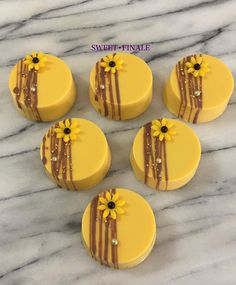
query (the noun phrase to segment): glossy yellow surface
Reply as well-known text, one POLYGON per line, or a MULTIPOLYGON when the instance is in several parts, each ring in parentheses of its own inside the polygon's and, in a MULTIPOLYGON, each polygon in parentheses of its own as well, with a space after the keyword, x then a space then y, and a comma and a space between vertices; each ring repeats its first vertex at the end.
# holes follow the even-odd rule
MULTIPOLYGON (((122 269, 132 267, 143 261, 150 253, 155 243, 156 237, 156 226, 154 214, 150 206, 145 199, 135 192, 121 188, 116 188, 116 191, 121 199, 127 203, 122 207, 125 211, 125 213, 117 216, 117 237, 118 243, 117 247, 118 259, 118 268, 122 269)), ((90 243, 90 203, 86 208, 82 220, 82 236, 85 246, 89 251, 90 243)), ((111 267, 111 236, 109 236, 108 242, 109 246, 108 259, 109 264, 111 267)), ((99 246, 98 242, 99 238, 99 222, 96 220, 96 235, 97 247, 99 246)), ((104 260, 98 260, 97 256, 94 257, 100 262, 104 260)))
MULTIPOLYGON (((124 62, 123 69, 118 71, 118 77, 120 93, 120 97, 121 105, 120 103, 121 113, 121 120, 130 119, 136 117, 141 114, 146 110, 150 103, 152 99, 152 73, 148 65, 140 58, 132 54, 124 53, 117 53, 124 62)), ((96 67, 94 66, 91 71, 90 76, 90 100, 92 104, 96 111, 104 115, 104 110, 103 101, 101 100, 95 101, 95 79, 96 67)), ((118 120, 117 113, 112 118, 112 104, 109 95, 109 86, 106 82, 106 101, 108 106, 109 112, 108 118, 118 120)), ((112 83, 112 88, 114 96, 116 96, 115 79, 115 75, 111 73, 112 83)), ((114 105, 116 110, 119 108, 115 99, 114 105)), ((108 74, 106 71, 106 77, 108 74)))
MULTIPOLYGON (((210 121, 214 119, 222 114, 226 108, 229 100, 232 94, 234 87, 234 80, 232 74, 227 66, 220 60, 212 56, 208 55, 203 55, 203 60, 208 64, 210 71, 204 76, 202 80, 203 100, 203 107, 199 114, 197 123, 205 122, 210 121)), ((176 72, 176 67, 174 67, 172 71, 166 84, 166 87, 164 95, 164 99, 165 103, 169 110, 171 112, 178 116, 180 103, 180 94, 176 72)), ((190 109, 191 107, 188 101, 185 114, 183 118, 184 120, 192 122, 192 118, 189 119, 190 109)))
MULTIPOLYGON (((177 120, 167 119, 174 123, 174 129, 176 130, 177 134, 173 136, 172 140, 166 142, 166 151, 167 157, 166 162, 168 170, 168 185, 167 189, 166 188, 166 182, 163 178, 160 183, 159 190, 170 190, 174 190, 179 188, 187 183, 194 175, 198 167, 201 155, 201 146, 198 137, 190 127, 184 123, 177 120)), ((142 127, 138 132, 134 140, 130 156, 130 159, 133 170, 137 178, 143 182, 144 182, 144 153, 143 136, 144 128, 142 127)), ((149 171, 147 183, 148 187, 156 188, 156 180, 154 179, 152 171, 149 171)), ((164 159, 162 156, 163 161, 164 163, 164 159)))
MULTIPOLYGON (((42 68, 38 71, 38 81, 37 85, 38 91, 38 110, 42 121, 51 121, 57 119, 67 113, 72 106, 76 98, 76 91, 75 84, 73 79, 72 74, 68 66, 60 59, 52 55, 46 54, 47 59, 46 66, 42 68)), ((22 93, 19 101, 22 106, 22 110, 18 108, 16 102, 15 98, 16 96, 13 91, 16 85, 17 67, 16 64, 11 71, 9 79, 9 88, 15 104, 19 112, 27 118, 31 120, 35 120, 35 119, 26 107, 23 94, 22 93)))
MULTIPOLYGON (((71 141, 72 173, 73 178, 72 181, 69 179, 65 181, 62 176, 62 169, 60 168, 59 176, 58 177, 58 181, 53 177, 52 172, 51 163, 51 159, 53 155, 50 150, 51 137, 46 136, 45 149, 45 154, 47 162, 44 166, 47 174, 52 180, 63 188, 67 188, 71 190, 78 190, 90 188, 101 182, 101 181, 107 173, 109 169, 111 161, 110 149, 105 136, 101 129, 94 123, 88 120, 84 119, 77 118, 73 118, 71 122, 76 122, 80 130, 77 140, 71 141)), ((42 149, 42 145, 41 143, 40 152, 41 159, 43 158, 42 149)), ((67 168, 67 172, 69 171, 67 168)))

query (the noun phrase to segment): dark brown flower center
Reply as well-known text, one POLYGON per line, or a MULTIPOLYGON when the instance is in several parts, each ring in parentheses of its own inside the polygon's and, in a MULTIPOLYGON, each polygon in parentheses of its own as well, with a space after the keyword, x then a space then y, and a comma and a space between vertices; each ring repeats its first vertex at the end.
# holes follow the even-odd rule
POLYGON ((195 71, 196 70, 200 70, 201 67, 200 64, 196 63, 194 66, 195 71))
POLYGON ((169 130, 168 129, 166 126, 162 126, 161 128, 161 132, 164 133, 165 133, 169 130))
POLYGON ((33 57, 33 59, 32 60, 34 64, 35 62, 35 64, 39 62, 39 61, 38 57, 33 57))
POLYGON ((110 67, 115 67, 115 62, 114 61, 110 61, 109 64, 110 67))
POLYGON ((70 128, 65 128, 64 131, 65 134, 70 134, 71 131, 70 128))
POLYGON ((114 209, 115 207, 115 203, 112 201, 110 201, 110 203, 109 201, 107 205, 109 209, 114 209))

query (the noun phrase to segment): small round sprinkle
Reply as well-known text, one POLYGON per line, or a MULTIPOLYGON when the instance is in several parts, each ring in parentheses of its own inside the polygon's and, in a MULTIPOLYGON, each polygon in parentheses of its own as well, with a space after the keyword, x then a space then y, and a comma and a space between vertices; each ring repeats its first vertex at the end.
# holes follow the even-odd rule
POLYGON ((36 91, 36 88, 35 87, 31 87, 31 91, 34 92, 36 91))
POLYGON ((199 96, 201 95, 201 91, 198 90, 194 92, 194 96, 198 97, 199 96))
POLYGON ((100 86, 100 90, 101 88, 102 90, 106 88, 105 87, 102 83, 100 86))
POLYGON ((56 162, 57 161, 57 157, 55 156, 54 155, 51 159, 51 161, 56 162))
POLYGON ((158 157, 156 160, 157 163, 161 163, 162 162, 161 158, 158 157))
POLYGON ((118 240, 114 238, 113 238, 111 242, 113 243, 111 244, 117 246, 118 244, 118 240))

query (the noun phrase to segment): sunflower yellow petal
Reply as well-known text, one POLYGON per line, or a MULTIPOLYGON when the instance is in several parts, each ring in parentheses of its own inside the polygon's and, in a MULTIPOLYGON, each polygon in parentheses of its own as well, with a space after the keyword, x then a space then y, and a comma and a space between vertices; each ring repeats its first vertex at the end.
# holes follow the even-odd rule
POLYGON ((167 122, 167 121, 164 117, 161 122, 162 127, 163 126, 166 126, 167 122))
POLYGON ((100 65, 100 66, 105 67, 109 66, 107 65, 109 64, 105 62, 101 62, 100 65))
POLYGON ((99 197, 99 201, 104 204, 108 203, 107 202, 107 200, 103 197, 99 197))
POLYGON ((199 72, 195 70, 193 74, 195 78, 196 77, 197 77, 199 73, 199 72))
POLYGON ((65 127, 64 123, 62 122, 64 121, 60 121, 59 124, 60 128, 64 129, 65 127))
POLYGON ((27 60, 29 59, 25 60, 24 59, 24 63, 27 65, 31 64, 32 62, 32 60, 27 60))
POLYGON ((64 135, 63 140, 65 141, 63 142, 68 142, 70 140, 70 136, 68 135, 64 135))
POLYGON ((72 133, 77 134, 80 132, 80 128, 76 128, 72 130, 72 133))
POLYGON ((187 70, 188 73, 192 73, 196 70, 192 67, 191 67, 187 70))
POLYGON ((167 133, 164 134, 166 140, 169 141, 171 140, 171 136, 167 133))
POLYGON ((153 132, 153 136, 156 137, 161 133, 160 130, 157 130, 153 132))
POLYGON ((106 208, 106 206, 104 205, 100 205, 96 208, 99 210, 105 210, 106 208))
POLYGON ((70 120, 68 119, 65 120, 65 125, 67 128, 70 127, 70 120))
POLYGON ((116 206, 118 206, 119 207, 124 205, 125 203, 125 201, 121 199, 117 201, 116 202, 116 206))
POLYGON ((101 59, 104 59, 102 60, 108 63, 109 62, 109 58, 106 56, 105 56, 101 59))
POLYGON ((123 67, 122 65, 118 65, 117 67, 116 65, 116 70, 120 70, 124 68, 123 67))
POLYGON ((123 208, 117 207, 116 206, 115 211, 119 214, 123 214, 125 212, 123 208))
POLYGON ((186 67, 190 67, 189 68, 193 66, 191 62, 186 62, 185 66, 186 64, 186 67))
POLYGON ((109 210, 107 209, 105 209, 103 213, 103 219, 107 219, 106 218, 109 214, 109 210))
POLYGON ((37 53, 39 54, 37 56, 40 60, 43 56, 43 53, 41 51, 37 53))
POLYGON ((78 124, 77 123, 72 121, 70 127, 71 130, 73 130, 77 128, 78 126, 78 124))
POLYGON ((63 133, 63 130, 60 128, 55 128, 55 132, 58 133, 63 133))
POLYGON ((164 138, 164 134, 162 133, 161 134, 160 132, 159 139, 161 142, 164 138))
POLYGON ((116 67, 112 67, 111 70, 112 73, 114 74, 116 71, 116 67))
POLYGON ((28 65, 28 69, 30 70, 34 68, 34 64, 32 63, 28 65))
POLYGON ((43 62, 39 62, 38 64, 40 68, 43 67, 45 67, 45 64, 43 62))
POLYGON ((153 120, 152 123, 154 125, 156 125, 160 127, 161 126, 161 122, 158 120, 153 120))
POLYGON ((60 132, 62 133, 57 133, 57 138, 61 139, 62 138, 64 137, 64 133, 60 132))
POLYGON ((196 60, 195 57, 191 57, 191 62, 194 66, 196 64, 196 60))
POLYGON ((152 130, 159 130, 161 128, 158 126, 153 124, 151 127, 152 130))
POLYGON ((32 51, 32 57, 36 57, 37 55, 38 54, 34 51, 32 51))
POLYGON ((71 134, 69 135, 71 140, 76 140, 77 139, 77 135, 73 133, 69 133, 71 134))
POLYGON ((117 194, 116 192, 113 196, 112 194, 112 201, 116 202, 119 196, 118 192, 117 194))
POLYGON ((25 59, 32 61, 32 59, 31 55, 28 55, 28 53, 25 57, 25 59))
POLYGON ((108 54, 107 56, 109 60, 109 61, 113 61, 113 54, 108 54))
POLYGON ((198 57, 196 61, 198 64, 201 64, 203 60, 203 58, 202 57, 198 57))
POLYGON ((35 70, 39 70, 40 66, 39 68, 39 64, 34 64, 34 68, 35 70))
POLYGON ((108 202, 109 201, 111 200, 111 195, 109 191, 107 191, 105 195, 108 202))
POLYGON ((173 127, 174 124, 172 122, 168 121, 166 125, 169 130, 171 127, 173 127))
POLYGON ((203 77, 205 75, 205 71, 204 70, 200 70, 199 73, 199 75, 203 77))
POLYGON ((115 220, 116 218, 116 214, 115 210, 110 210, 111 218, 115 220))
POLYGON ((120 57, 117 53, 113 58, 113 59, 116 63, 120 58, 120 57))
POLYGON ((123 64, 123 60, 121 59, 120 59, 116 61, 116 66, 119 66, 123 64))
POLYGON ((107 66, 104 70, 105 72, 109 72, 111 68, 109 67, 111 66, 107 66))

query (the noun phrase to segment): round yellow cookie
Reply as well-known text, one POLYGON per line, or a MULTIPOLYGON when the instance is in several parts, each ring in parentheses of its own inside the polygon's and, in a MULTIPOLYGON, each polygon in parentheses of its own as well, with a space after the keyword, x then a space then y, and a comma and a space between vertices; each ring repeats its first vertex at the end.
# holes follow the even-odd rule
POLYGON ((134 140, 130 156, 130 159, 133 170, 137 178, 152 188, 162 190, 173 190, 181 187, 191 180, 195 173, 199 164, 201 153, 201 146, 198 137, 191 128, 184 123, 177 120, 169 119, 163 119, 153 120, 142 127, 138 132, 134 140))
POLYGON ((124 53, 117 53, 115 54, 109 54, 96 63, 92 69, 90 75, 90 101, 97 112, 108 118, 115 120, 125 120, 134 118, 143 113, 148 107, 152 99, 152 73, 148 65, 140 58, 132 54, 124 53))
POLYGON ((17 110, 29 120, 38 121, 51 121, 57 119, 67 113, 72 106, 76 98, 76 90, 74 81, 70 69, 62 60, 57 57, 52 55, 33 52, 31 55, 26 55, 26 57, 18 62, 13 68, 10 73, 9 82, 9 87, 12 98, 17 110))
POLYGON ((121 188, 116 188, 105 191, 96 196, 86 208, 82 220, 82 236, 85 246, 93 257, 103 265, 119 269, 129 268, 135 266, 143 261, 150 253, 155 243, 156 237, 156 227, 155 218, 152 209, 145 199, 135 192, 121 188))
POLYGON ((47 174, 58 186, 72 190, 78 190, 90 188, 102 181, 109 169, 111 160, 110 150, 105 136, 101 129, 94 123, 86 119, 72 118, 61 121, 50 128, 43 138, 40 148, 40 155, 47 174))
POLYGON ((234 79, 228 67, 220 60, 210 55, 201 54, 199 55, 191 55, 180 60, 173 69, 166 84, 166 87, 164 95, 164 101, 170 112, 174 113, 177 116, 189 122, 198 123, 207 122, 216 118, 222 114, 226 108, 233 91, 234 85, 234 79))

